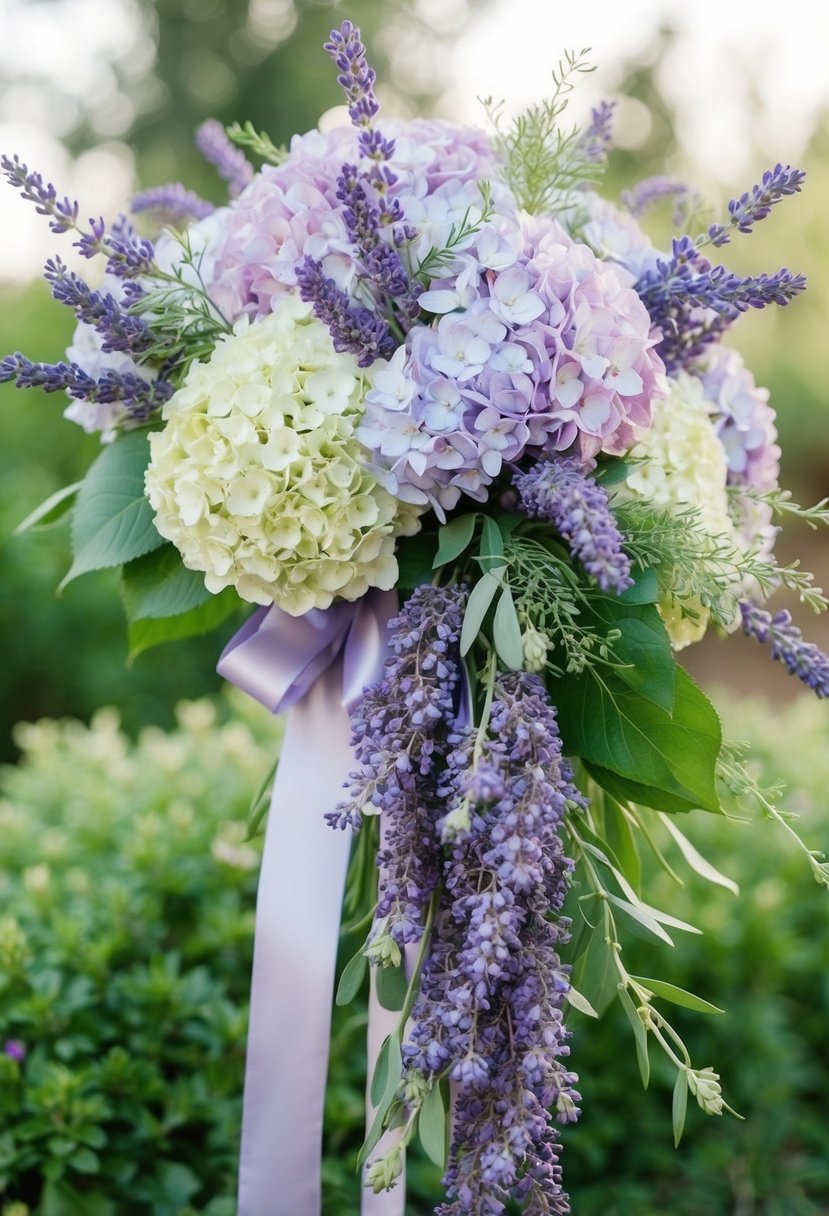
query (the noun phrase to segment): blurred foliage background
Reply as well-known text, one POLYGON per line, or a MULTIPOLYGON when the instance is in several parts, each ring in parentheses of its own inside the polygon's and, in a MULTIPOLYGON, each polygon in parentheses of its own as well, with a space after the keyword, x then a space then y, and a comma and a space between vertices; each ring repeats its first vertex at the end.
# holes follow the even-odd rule
MULTIPOLYGON (((250 960, 239 929, 254 891, 227 820, 241 818, 274 743, 262 724, 242 743, 202 714, 173 718, 176 700, 215 691, 219 635, 143 655, 129 671, 118 587, 107 573, 87 577, 54 594, 69 561, 65 530, 13 536, 15 525, 49 493, 83 474, 98 441, 59 419, 62 401, 0 386, 0 632, 4 640, 0 756, 26 758, 8 777, 0 814, 0 898, 22 925, 35 961, 0 986, 1 1030, 29 1045, 23 1068, 0 1057, 0 1178, 14 1179, 0 1199, 36 1201, 44 1177, 71 1213, 129 1215, 231 1212, 242 1061, 239 1051, 250 960), (102 704, 118 704, 125 732, 110 764, 115 729, 106 715, 90 731, 47 726, 12 737, 12 722, 71 714, 86 720, 102 704), (93 1105, 70 1149, 41 1134, 50 1109, 78 1098, 93 1105), (154 1046, 112 1001, 99 1021, 102 967, 154 1021, 154 1046), (104 878, 113 858, 130 907, 111 925, 104 878), (30 1132, 25 1168, 12 1170, 13 1132, 24 1108, 30 1132), (122 1037, 149 1067, 137 1072, 108 1054, 122 1037), (128 1200, 130 1159, 145 1162, 144 1197, 128 1200), (147 723, 175 729, 168 749, 156 732, 128 742, 147 723), (223 759, 225 776, 200 770, 199 751, 223 759), (214 1173, 198 1179, 209 1143, 214 1173), (182 819, 182 800, 194 810, 199 829, 182 819), (77 946, 99 941, 78 967, 77 946), (191 1077, 203 1067, 210 1099, 191 1077), (65 1017, 52 1017, 74 983, 65 1017), (219 930, 216 907, 232 910, 219 930)), ((705 938, 684 940, 658 974, 727 1007, 727 1017, 689 1024, 688 1041, 701 1064, 722 1064, 728 1096, 748 1122, 693 1118, 679 1154, 670 1145, 669 1093, 657 1074, 650 1095, 642 1095, 624 1020, 611 1013, 598 1031, 579 1023, 574 1044, 585 1100, 585 1118, 567 1137, 567 1177, 580 1216, 816 1216, 829 1210, 824 1094, 829 1087, 826 898, 766 824, 751 832, 702 817, 693 834, 744 887, 743 903, 696 884, 662 894, 675 914, 693 920, 701 907, 705 938)), ((12 105, 50 126, 80 165, 93 147, 106 151, 105 170, 138 187, 178 178, 218 202, 220 185, 192 148, 192 130, 206 117, 251 120, 281 142, 340 100, 321 42, 346 12, 364 27, 386 113, 427 112, 439 102, 455 48, 469 24, 492 0, 348 0, 121 0, 106 7, 114 31, 93 88, 76 87, 81 60, 44 80, 27 57, 6 54, 0 64, 0 119, 8 121, 12 105)), ((819 121, 806 157, 807 189, 726 254, 736 269, 771 270, 783 262, 810 275, 810 293, 790 309, 751 315, 733 337, 779 412, 784 482, 802 502, 829 491, 829 392, 823 331, 829 311, 829 225, 823 200, 829 195, 829 123, 819 121)), ((781 722, 771 702, 732 702, 726 724, 730 734, 758 741, 767 776, 789 776, 810 844, 829 839, 822 800, 829 785, 824 707, 796 701, 781 722)), ((643 38, 641 53, 614 68, 613 91, 636 99, 648 112, 647 135, 614 155, 604 189, 609 196, 668 165, 695 177, 675 136, 677 115, 659 85, 659 69, 678 37, 667 27, 643 38)), ((356 1207, 352 1158, 362 1111, 362 1023, 343 1013, 337 1024, 328 1102, 327 1213, 337 1216, 356 1207)), ((49 361, 61 357, 74 323, 41 282, 0 284, 0 347, 49 361)), ((765 688, 777 703, 794 695, 797 687, 752 644, 735 637, 694 648, 687 665, 706 682, 716 675, 735 689, 765 688)), ((791 528, 780 550, 829 579, 825 539, 791 528)), ((408 1216, 424 1216, 436 1194, 434 1171, 415 1158, 408 1216)), ((56 23, 91 7, 83 0, 5 0, 56 23)), ((827 645, 826 628, 800 617, 805 629, 827 645)), ((96 197, 84 197, 81 209, 101 209, 96 197)), ((752 182, 730 182, 737 194, 752 182)))

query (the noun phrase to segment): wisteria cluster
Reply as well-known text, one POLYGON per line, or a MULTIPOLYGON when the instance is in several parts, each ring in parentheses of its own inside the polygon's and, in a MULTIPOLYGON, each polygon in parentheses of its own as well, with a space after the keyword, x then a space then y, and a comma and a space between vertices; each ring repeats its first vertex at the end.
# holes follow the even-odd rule
POLYGON ((433 1077, 446 1073, 458 1085, 449 1162, 444 1181, 451 1202, 438 1209, 444 1216, 472 1212, 497 1216, 510 1198, 526 1202, 527 1213, 563 1213, 570 1210, 562 1186, 553 1117, 565 1123, 578 1117, 576 1078, 563 1064, 568 1052, 563 1015, 570 980, 558 954, 569 928, 561 913, 572 866, 564 854, 559 833, 568 802, 581 800, 563 757, 555 713, 538 676, 519 674, 498 677, 490 717, 479 730, 456 733, 443 786, 447 810, 441 826, 447 841, 441 900, 404 1058, 407 1068, 433 1077))
POLYGON ((390 654, 382 682, 369 687, 352 716, 352 745, 361 768, 352 775, 348 798, 328 818, 333 827, 359 827, 362 815, 383 813, 386 829, 378 861, 381 875, 370 949, 375 960, 399 959, 399 947, 422 937, 426 909, 440 876, 440 840, 437 825, 442 803, 438 788, 456 714, 455 702, 460 676, 458 645, 466 596, 464 588, 418 587, 389 627, 390 654))

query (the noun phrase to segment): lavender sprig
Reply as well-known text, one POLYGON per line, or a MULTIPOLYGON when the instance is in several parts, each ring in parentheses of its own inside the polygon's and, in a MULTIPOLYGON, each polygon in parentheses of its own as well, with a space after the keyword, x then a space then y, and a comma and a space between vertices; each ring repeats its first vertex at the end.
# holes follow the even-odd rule
POLYGON ((96 380, 75 363, 35 363, 18 352, 0 359, 0 382, 13 381, 18 388, 39 388, 48 393, 65 391, 73 398, 93 403, 110 404, 118 402, 137 420, 146 419, 169 399, 174 390, 171 382, 160 378, 150 382, 133 373, 120 373, 108 369, 100 379, 96 380))
MULTIPOLYGON (((350 20, 344 20, 339 28, 331 31, 329 40, 323 47, 328 52, 339 72, 337 81, 346 94, 349 117, 355 126, 366 132, 371 128, 372 121, 379 111, 379 105, 374 90, 376 73, 367 62, 365 45, 361 42, 360 31, 350 20)), ((376 150, 378 159, 388 159, 389 154, 383 154, 379 144, 376 150)))
POLYGON ((42 174, 29 170, 16 154, 11 159, 4 154, 0 159, 0 169, 11 185, 20 192, 23 198, 34 203, 39 214, 49 217, 49 228, 56 233, 63 233, 77 228, 79 209, 78 201, 72 201, 67 197, 59 198, 52 183, 44 184, 42 174))
POLYGON ((213 204, 186 188, 182 183, 176 182, 150 188, 135 195, 132 200, 131 209, 134 214, 150 211, 161 214, 171 224, 185 224, 203 219, 214 212, 215 208, 213 204))
POLYGON ((591 109, 591 122, 582 134, 582 146, 585 159, 590 162, 599 164, 606 160, 612 145, 612 129, 616 102, 601 101, 598 106, 591 109))
POLYGON ((740 276, 722 265, 712 266, 689 237, 674 238, 671 258, 657 260, 655 267, 645 272, 634 285, 651 317, 654 327, 663 333, 659 350, 668 371, 673 372, 687 366, 741 314, 751 308, 759 309, 771 304, 786 305, 806 288, 806 277, 801 274, 792 274, 786 267, 772 274, 740 276), (699 314, 706 309, 717 315, 712 320, 699 314))
POLYGON ((454 713, 453 703, 460 667, 458 648, 465 597, 464 589, 424 586, 417 588, 390 627, 390 653, 383 679, 368 688, 352 716, 352 744, 361 769, 351 775, 349 798, 327 817, 332 826, 359 826, 364 809, 385 812, 385 832, 378 859, 381 871, 370 956, 382 961, 399 958, 399 946, 422 937, 425 911, 440 874, 440 843, 436 827, 439 814, 436 789, 454 713))
POLYGON ((453 1112, 452 1144, 444 1182, 450 1201, 437 1210, 444 1215, 502 1212, 506 1200, 529 1201, 528 1211, 558 1214, 570 1211, 563 1188, 551 1108, 564 1123, 578 1116, 576 1078, 561 1063, 568 1053, 563 1015, 570 978, 557 953, 567 939, 569 923, 560 917, 572 866, 564 854, 559 835, 568 802, 577 796, 561 747, 555 713, 539 678, 523 673, 496 678, 491 713, 479 731, 457 735, 442 793, 451 806, 467 808, 468 827, 456 832, 444 864, 442 899, 412 1018, 410 1041, 403 1048, 407 1080, 446 1073, 460 1086, 453 1112))
POLYGON ((85 258, 90 259, 101 253, 107 259, 107 272, 123 279, 132 279, 151 274, 156 270, 153 244, 145 238, 140 237, 127 218, 122 215, 113 223, 108 231, 104 219, 89 218, 89 232, 83 232, 74 244, 85 258))
POLYGON ((573 554, 604 592, 611 590, 620 594, 633 584, 630 559, 622 550, 623 538, 610 509, 607 492, 593 479, 582 472, 574 461, 560 459, 536 463, 528 472, 515 474, 514 482, 522 507, 529 515, 551 522, 569 544, 573 554))
POLYGON ((357 355, 360 367, 370 366, 377 358, 390 358, 397 345, 386 321, 377 313, 367 308, 352 304, 347 294, 330 278, 325 275, 319 262, 307 255, 295 270, 302 300, 311 303, 315 314, 329 329, 335 350, 339 352, 347 351, 357 355))
POLYGON ((791 613, 784 609, 773 616, 753 603, 745 601, 739 604, 744 633, 762 644, 771 643, 771 657, 784 664, 789 674, 795 675, 820 698, 829 697, 829 658, 817 645, 805 641, 799 628, 792 623, 791 613))
POLYGON ((629 191, 623 191, 620 196, 621 204, 636 217, 641 218, 655 204, 666 198, 675 198, 674 224, 678 224, 683 221, 692 192, 687 184, 662 175, 657 175, 642 180, 629 191))
MULTIPOLYGON (((361 277, 379 294, 380 300, 395 305, 407 320, 414 321, 419 315, 418 298, 422 289, 421 285, 410 280, 399 253, 382 238, 381 225, 398 223, 404 219, 398 200, 384 201, 382 212, 370 202, 363 182, 356 166, 344 164, 338 182, 337 197, 345 204, 343 216, 349 237, 359 251, 361 266, 361 277)), ((402 230, 392 236, 395 241, 407 239, 412 235, 412 230, 404 225, 402 230)), ((386 169, 384 178, 390 183, 397 179, 386 169)))
POLYGON ((774 168, 765 172, 760 183, 753 186, 751 191, 730 200, 728 205, 729 219, 726 224, 719 223, 709 226, 707 239, 716 247, 729 243, 734 229, 745 234, 752 232, 754 225, 769 215, 772 209, 782 198, 799 192, 805 177, 805 172, 778 163, 774 168))
POLYGON ((253 179, 254 169, 241 150, 234 146, 221 123, 217 120, 211 118, 202 123, 195 133, 195 145, 202 155, 228 184, 228 190, 231 197, 237 197, 253 179))
POLYGON ((126 311, 111 294, 91 289, 85 281, 67 267, 58 256, 47 261, 44 276, 51 287, 54 298, 72 309, 78 319, 94 328, 102 337, 101 349, 105 352, 126 352, 136 358, 156 345, 159 340, 145 320, 126 311))

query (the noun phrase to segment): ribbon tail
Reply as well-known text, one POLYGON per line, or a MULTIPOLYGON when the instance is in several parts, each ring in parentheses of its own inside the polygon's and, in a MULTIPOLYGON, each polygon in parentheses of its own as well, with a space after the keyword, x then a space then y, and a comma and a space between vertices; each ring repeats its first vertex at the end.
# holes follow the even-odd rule
POLYGON ((323 1109, 341 906, 351 844, 350 833, 331 829, 322 817, 340 800, 344 776, 353 768, 348 716, 342 705, 342 662, 332 664, 290 714, 269 815, 258 896, 240 1164, 238 1216, 313 1216, 320 1211, 323 1109))

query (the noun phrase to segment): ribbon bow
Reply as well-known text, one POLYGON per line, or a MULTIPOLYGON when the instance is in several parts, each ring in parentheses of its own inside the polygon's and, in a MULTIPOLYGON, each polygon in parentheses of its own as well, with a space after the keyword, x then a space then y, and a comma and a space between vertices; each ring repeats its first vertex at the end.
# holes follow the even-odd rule
MULTIPOLYGON (((350 833, 329 828, 323 817, 342 797, 342 785, 353 765, 348 716, 366 686, 381 677, 386 653, 387 626, 397 609, 396 593, 372 591, 356 604, 342 603, 295 618, 274 606, 258 610, 227 645, 216 667, 220 674, 276 713, 291 708, 271 801, 258 893, 240 1164, 238 1216, 314 1216, 321 1207, 321 1143, 332 1000, 342 899, 350 849, 350 833)), ((402 1216, 405 1191, 402 1177, 392 1193, 376 1196, 363 1192, 362 1216, 402 1216)), ((382 1025, 386 1016, 373 995, 370 1008, 369 1057, 370 1063, 390 1026, 382 1025)))

